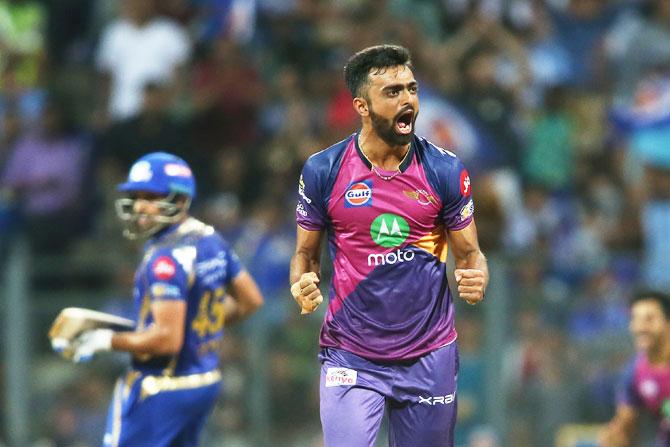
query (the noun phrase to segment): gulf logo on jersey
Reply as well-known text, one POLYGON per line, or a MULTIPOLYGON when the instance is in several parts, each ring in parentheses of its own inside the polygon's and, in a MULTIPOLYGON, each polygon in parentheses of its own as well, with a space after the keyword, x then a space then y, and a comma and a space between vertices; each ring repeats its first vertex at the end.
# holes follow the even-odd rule
POLYGON ((349 208, 353 207, 370 206, 372 205, 372 182, 368 180, 365 181, 355 182, 348 187, 344 195, 345 201, 345 207, 349 208))
POLYGON ((152 270, 155 276, 160 280, 168 280, 175 276, 176 270, 176 266, 174 262, 170 257, 166 256, 161 256, 155 260, 152 266, 152 270))

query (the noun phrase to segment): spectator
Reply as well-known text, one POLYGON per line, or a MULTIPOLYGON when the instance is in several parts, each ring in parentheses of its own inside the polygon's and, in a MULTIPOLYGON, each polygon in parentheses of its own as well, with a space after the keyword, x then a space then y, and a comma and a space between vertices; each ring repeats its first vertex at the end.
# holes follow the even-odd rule
POLYGON ((182 69, 189 59, 191 51, 191 45, 189 37, 181 26, 170 19, 158 16, 156 12, 156 0, 121 0, 122 12, 120 16, 105 27, 96 56, 97 68, 102 75, 104 88, 100 89, 105 110, 114 122, 129 117, 139 112, 142 102, 142 89, 148 81, 166 82, 178 89, 181 84, 183 74, 182 69))
POLYGON ((88 210, 83 207, 86 206, 84 181, 89 170, 90 149, 87 139, 74 127, 70 113, 63 99, 52 96, 44 109, 39 128, 35 133, 25 134, 18 140, 4 172, 0 185, 10 191, 19 206, 27 234, 35 251, 41 253, 55 253, 67 248, 70 242, 81 233, 87 220, 88 210))

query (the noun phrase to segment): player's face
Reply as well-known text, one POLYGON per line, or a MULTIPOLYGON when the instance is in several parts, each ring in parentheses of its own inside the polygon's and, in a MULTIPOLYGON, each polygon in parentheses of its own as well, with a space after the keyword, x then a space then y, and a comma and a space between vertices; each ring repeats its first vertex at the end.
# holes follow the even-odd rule
POLYGON ((664 314, 660 304, 652 300, 643 300, 635 303, 631 309, 631 313, 630 330, 633 336, 635 343, 637 349, 646 352, 656 350, 664 341, 668 335, 668 325, 669 323, 664 314))
POLYGON ((415 130, 415 122, 419 111, 418 90, 418 84, 414 77, 411 69, 406 66, 398 66, 385 68, 378 73, 374 70, 369 74, 370 82, 367 93, 370 117, 373 128, 380 138, 391 146, 398 146, 410 143, 415 130))
POLYGON ((147 230, 155 225, 155 217, 161 215, 161 207, 155 202, 165 199, 164 196, 146 192, 139 192, 134 195, 133 211, 137 216, 137 224, 141 230, 147 230))

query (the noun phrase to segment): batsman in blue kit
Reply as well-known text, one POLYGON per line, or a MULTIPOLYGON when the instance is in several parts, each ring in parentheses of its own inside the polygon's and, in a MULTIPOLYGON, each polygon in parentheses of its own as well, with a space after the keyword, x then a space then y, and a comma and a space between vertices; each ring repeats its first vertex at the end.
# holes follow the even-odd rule
POLYGON ((74 341, 74 360, 84 361, 101 351, 126 351, 132 354, 132 367, 117 382, 109 411, 103 446, 159 447, 164 446, 196 446, 201 431, 217 399, 221 384, 221 375, 218 369, 218 350, 225 326, 248 317, 262 304, 263 298, 254 280, 243 268, 238 257, 214 228, 189 216, 189 208, 196 192, 194 177, 187 163, 172 154, 157 152, 141 157, 131 168, 127 180, 117 187, 125 196, 117 200, 116 211, 125 227, 124 234, 128 239, 146 239, 143 258, 135 274, 134 300, 136 312, 136 330, 131 332, 114 332, 109 329, 87 330, 74 341))

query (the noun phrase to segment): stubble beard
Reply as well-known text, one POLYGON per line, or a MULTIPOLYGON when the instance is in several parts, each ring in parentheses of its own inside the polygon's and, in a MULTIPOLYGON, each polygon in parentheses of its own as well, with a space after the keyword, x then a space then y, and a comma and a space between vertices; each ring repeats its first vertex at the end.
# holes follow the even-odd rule
POLYGON ((411 133, 405 134, 398 134, 395 130, 394 120, 389 120, 375 113, 370 105, 369 110, 372 126, 376 134, 387 144, 392 147, 403 146, 408 144, 411 142, 415 132, 415 127, 416 115, 414 116, 411 133))

